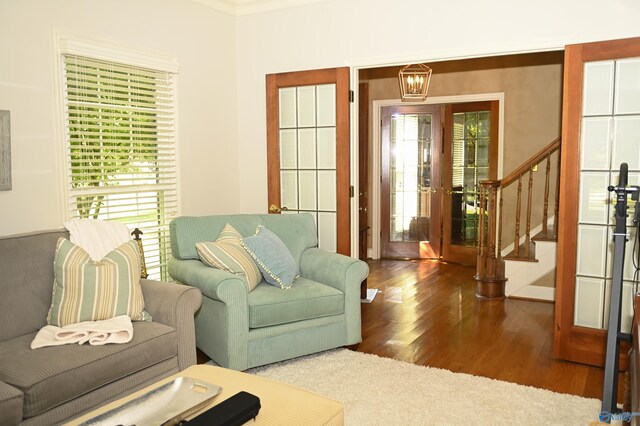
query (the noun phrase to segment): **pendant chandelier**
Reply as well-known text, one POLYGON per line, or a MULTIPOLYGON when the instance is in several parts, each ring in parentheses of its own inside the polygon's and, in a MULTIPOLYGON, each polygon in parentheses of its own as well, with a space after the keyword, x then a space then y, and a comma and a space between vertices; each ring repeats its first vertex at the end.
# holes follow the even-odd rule
POLYGON ((423 101, 426 99, 432 70, 427 66, 423 64, 410 64, 401 69, 398 76, 402 101, 423 101))

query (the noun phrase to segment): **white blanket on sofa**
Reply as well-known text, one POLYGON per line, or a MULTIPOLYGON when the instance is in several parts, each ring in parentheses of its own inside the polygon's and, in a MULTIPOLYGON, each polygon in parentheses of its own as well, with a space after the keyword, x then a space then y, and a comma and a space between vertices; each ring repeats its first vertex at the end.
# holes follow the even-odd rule
POLYGON ((117 222, 111 221, 88 219, 73 219, 64 223, 65 228, 69 231, 71 242, 83 248, 90 256, 93 260, 98 261, 110 252, 121 245, 131 240, 130 234, 126 225, 117 222))
POLYGON ((91 345, 103 345, 111 343, 126 343, 132 340, 133 334, 133 327, 130 317, 126 315, 122 315, 110 319, 97 321, 88 321, 67 325, 63 327, 48 325, 39 330, 31 344, 31 349, 35 349, 50 346, 56 346, 75 343, 81 345, 87 342, 91 345))

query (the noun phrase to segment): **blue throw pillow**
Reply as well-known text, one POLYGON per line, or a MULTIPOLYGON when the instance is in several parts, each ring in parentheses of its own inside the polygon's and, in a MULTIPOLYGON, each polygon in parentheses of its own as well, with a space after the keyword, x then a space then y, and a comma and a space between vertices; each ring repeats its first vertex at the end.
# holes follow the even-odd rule
POLYGON ((256 262, 265 280, 270 284, 286 289, 290 287, 295 279, 299 276, 299 269, 297 263, 286 246, 278 236, 266 228, 261 225, 257 228, 255 235, 243 238, 242 245, 256 262))

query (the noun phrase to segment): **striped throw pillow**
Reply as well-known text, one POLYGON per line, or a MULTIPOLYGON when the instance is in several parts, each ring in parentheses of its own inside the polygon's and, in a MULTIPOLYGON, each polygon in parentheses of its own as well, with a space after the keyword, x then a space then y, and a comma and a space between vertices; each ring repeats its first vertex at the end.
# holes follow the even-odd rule
POLYGON ((251 257, 242 246, 242 235, 234 228, 230 224, 226 224, 221 232, 215 242, 201 242, 196 244, 196 250, 201 261, 208 266, 226 271, 235 275, 244 281, 247 286, 248 291, 253 290, 261 280, 261 274, 257 266, 251 257))
POLYGON ((66 325, 84 321, 92 321, 108 319, 121 315, 128 315, 133 320, 151 320, 150 315, 144 311, 144 303, 140 280, 140 260, 136 241, 127 242, 109 253, 101 261, 94 261, 85 250, 64 238, 60 238, 57 243, 54 265, 54 284, 52 302, 47 319, 48 324, 61 327, 66 325))

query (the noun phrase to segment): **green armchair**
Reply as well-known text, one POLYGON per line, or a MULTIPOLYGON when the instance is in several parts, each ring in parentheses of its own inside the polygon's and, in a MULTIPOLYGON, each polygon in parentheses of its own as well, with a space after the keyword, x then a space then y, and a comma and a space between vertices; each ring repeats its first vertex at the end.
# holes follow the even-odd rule
POLYGON ((310 214, 288 214, 283 215, 229 215, 177 218, 170 223, 172 258, 169 263, 169 273, 178 282, 199 288, 203 296, 202 306, 195 319, 197 347, 222 367, 242 370, 338 347, 361 342, 360 284, 368 276, 368 265, 360 260, 318 249, 316 226, 310 214), (242 280, 231 273, 207 266, 199 260, 195 246, 197 242, 214 241, 227 222, 246 237, 253 234, 258 226, 262 225, 276 234, 285 244, 299 265, 300 275, 290 289, 282 290, 263 281, 250 293, 242 280))

